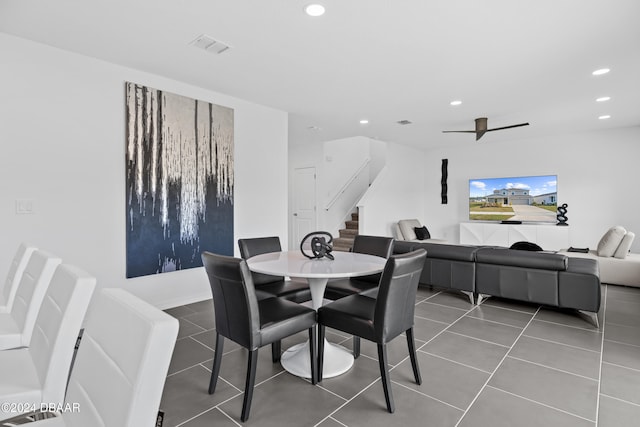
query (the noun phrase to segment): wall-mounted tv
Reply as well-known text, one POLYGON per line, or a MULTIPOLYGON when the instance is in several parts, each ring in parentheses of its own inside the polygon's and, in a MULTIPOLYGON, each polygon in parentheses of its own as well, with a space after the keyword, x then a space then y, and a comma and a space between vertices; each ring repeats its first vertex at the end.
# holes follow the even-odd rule
POLYGON ((469 220, 490 221, 518 221, 536 223, 555 223, 557 210, 557 175, 545 175, 543 176, 530 176, 476 179, 469 179, 469 220))

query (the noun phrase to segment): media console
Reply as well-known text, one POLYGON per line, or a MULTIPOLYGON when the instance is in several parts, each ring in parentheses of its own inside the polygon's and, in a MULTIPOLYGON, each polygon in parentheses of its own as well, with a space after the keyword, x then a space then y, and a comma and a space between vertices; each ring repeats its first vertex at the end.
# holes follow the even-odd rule
POLYGON ((460 244, 467 245, 480 245, 509 247, 514 243, 521 241, 526 241, 534 243, 540 246, 545 250, 558 250, 570 247, 569 231, 571 227, 559 227, 554 224, 503 224, 480 222, 462 222, 460 225, 460 244))

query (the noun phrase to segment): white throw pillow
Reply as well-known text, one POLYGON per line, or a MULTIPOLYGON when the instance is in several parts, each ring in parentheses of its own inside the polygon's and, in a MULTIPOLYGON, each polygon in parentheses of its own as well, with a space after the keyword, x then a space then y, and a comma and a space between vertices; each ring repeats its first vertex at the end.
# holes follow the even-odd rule
POLYGON ((614 253, 614 257, 616 258, 625 259, 628 254, 631 246, 636 235, 632 232, 627 232, 623 238, 620 244, 614 253))
POLYGON ((614 226, 607 231, 603 236, 598 244, 597 249, 597 255, 603 257, 612 257, 616 251, 627 231, 621 226, 614 226))
POLYGON ((416 219, 409 219, 405 220, 400 220, 398 223, 401 231, 405 240, 416 240, 417 238, 414 229, 416 227, 421 227, 420 221, 416 219))

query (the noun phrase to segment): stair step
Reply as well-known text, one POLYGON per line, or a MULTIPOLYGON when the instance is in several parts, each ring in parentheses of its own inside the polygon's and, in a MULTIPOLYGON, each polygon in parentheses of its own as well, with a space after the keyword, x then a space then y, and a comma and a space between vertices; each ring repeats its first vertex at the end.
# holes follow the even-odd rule
POLYGON ((353 221, 358 221, 359 219, 359 214, 357 213, 352 213, 351 216, 353 221))
POLYGON ((358 230, 356 229, 340 229, 339 232, 339 237, 344 238, 348 238, 352 239, 358 234, 358 230))
POLYGON ((348 229, 353 229, 357 230, 358 228, 358 221, 345 221, 346 227, 348 229))
POLYGON ((346 252, 350 251, 353 245, 353 239, 338 237, 340 238, 337 238, 333 239, 333 250, 340 251, 346 251, 346 252))

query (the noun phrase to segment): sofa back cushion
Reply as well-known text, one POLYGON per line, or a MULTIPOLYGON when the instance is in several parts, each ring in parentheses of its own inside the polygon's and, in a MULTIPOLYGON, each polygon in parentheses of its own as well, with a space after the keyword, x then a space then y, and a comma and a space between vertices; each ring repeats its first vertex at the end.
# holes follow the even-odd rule
POLYGON ((616 251, 627 231, 621 226, 614 226, 607 231, 600 240, 597 247, 597 255, 603 257, 612 257, 616 251))
POLYGON ((568 257, 562 254, 524 251, 498 248, 481 248, 476 251, 476 262, 480 263, 501 265, 545 270, 560 271, 566 270, 568 263, 568 257))

